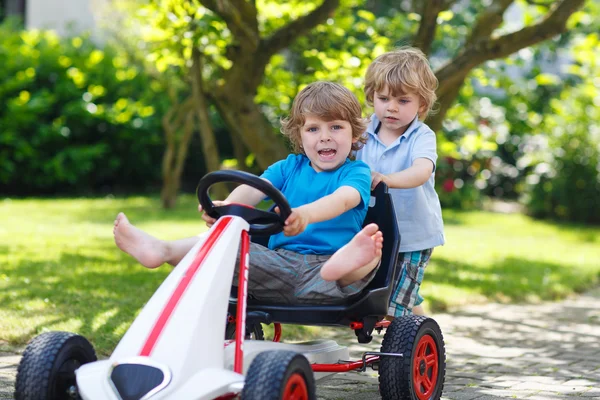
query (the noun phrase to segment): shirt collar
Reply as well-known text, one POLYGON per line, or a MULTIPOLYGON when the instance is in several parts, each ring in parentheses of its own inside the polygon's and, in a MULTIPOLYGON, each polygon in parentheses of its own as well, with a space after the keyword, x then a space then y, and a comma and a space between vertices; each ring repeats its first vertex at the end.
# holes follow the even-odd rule
MULTIPOLYGON (((407 129, 403 135, 399 137, 396 141, 397 142, 402 139, 403 136, 406 139, 416 131, 423 123, 419 119, 417 115, 407 129)), ((380 122, 375 114, 371 115, 371 119, 366 131, 371 136, 377 137, 378 127, 380 126, 380 122)))

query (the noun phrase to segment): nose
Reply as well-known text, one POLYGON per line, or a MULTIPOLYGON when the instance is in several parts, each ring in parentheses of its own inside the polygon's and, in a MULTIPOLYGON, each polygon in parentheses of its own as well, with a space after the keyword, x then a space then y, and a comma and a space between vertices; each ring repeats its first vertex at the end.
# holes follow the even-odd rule
POLYGON ((398 102, 394 100, 392 100, 388 102, 388 108, 387 106, 388 111, 393 112, 397 112, 399 108, 398 106, 398 102))
POLYGON ((320 142, 327 142, 331 140, 331 138, 330 133, 326 130, 322 130, 322 132, 320 136, 320 142))

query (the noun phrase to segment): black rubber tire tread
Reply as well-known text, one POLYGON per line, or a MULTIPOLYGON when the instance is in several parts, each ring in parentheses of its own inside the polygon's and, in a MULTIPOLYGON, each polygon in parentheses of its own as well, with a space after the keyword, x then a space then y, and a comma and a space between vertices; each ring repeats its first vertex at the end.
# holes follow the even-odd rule
POLYGON ((316 392, 314 376, 312 369, 307 359, 301 354, 291 351, 276 350, 274 351, 265 351, 258 354, 254 359, 249 367, 241 397, 242 400, 281 400, 283 391, 290 376, 295 373, 300 373, 304 378, 307 387, 309 400, 316 400, 316 392))
MULTIPOLYGON (((264 340, 264 331, 261 323, 257 323, 246 327, 246 335, 245 339, 260 340, 264 340)), ((232 323, 227 323, 226 327, 225 340, 235 340, 236 325, 232 323)))
POLYGON ((64 362, 75 356, 81 364, 92 362, 97 360, 96 354, 92 345, 82 336, 67 332, 46 332, 32 339, 27 346, 18 367, 15 385, 15 400, 64 400, 71 399, 65 392, 65 397, 54 397, 51 390, 53 379, 58 370, 64 362))
POLYGON ((438 354, 438 380, 431 399, 436 400, 440 399, 443 391, 446 367, 445 346, 442 333, 436 321, 424 316, 411 315, 394 319, 387 329, 381 347, 381 353, 401 353, 405 357, 382 356, 379 367, 379 386, 382 400, 418 400, 413 388, 411 367, 414 352, 419 339, 425 334, 430 334, 436 343, 438 354))

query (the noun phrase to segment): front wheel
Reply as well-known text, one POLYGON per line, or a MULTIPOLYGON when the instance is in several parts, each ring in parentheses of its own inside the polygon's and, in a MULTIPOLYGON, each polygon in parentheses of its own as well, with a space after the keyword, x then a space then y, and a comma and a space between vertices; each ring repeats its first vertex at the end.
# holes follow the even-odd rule
POLYGON ((71 400, 80 398, 77 391, 75 375, 75 370, 84 364, 97 360, 93 346, 82 336, 66 332, 48 332, 35 337, 27 346, 18 367, 15 388, 15 400, 71 400))
POLYGON ((242 393, 241 400, 316 400, 316 393, 314 377, 309 361, 303 355, 290 351, 266 351, 258 354, 254 359, 249 367, 242 393))
POLYGON ((402 357, 382 355, 379 368, 379 379, 381 396, 383 400, 399 399, 412 400, 437 400, 441 398, 444 384, 446 364, 445 349, 442 333, 438 325, 433 319, 422 316, 411 315, 395 319, 388 327, 382 343, 381 352, 386 353, 402 354, 402 357))

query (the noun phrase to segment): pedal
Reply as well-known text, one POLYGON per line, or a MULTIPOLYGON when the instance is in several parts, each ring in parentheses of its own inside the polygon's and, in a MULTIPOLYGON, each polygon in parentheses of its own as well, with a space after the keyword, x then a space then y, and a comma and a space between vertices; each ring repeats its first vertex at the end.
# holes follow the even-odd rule
POLYGON ((367 365, 371 366, 374 371, 378 371, 379 362, 382 356, 387 357, 387 356, 403 358, 405 356, 401 353, 393 353, 371 352, 363 352, 362 359, 363 365, 358 371, 362 372, 366 371, 367 365), (378 358, 374 361, 367 360, 367 356, 377 356, 378 358))

